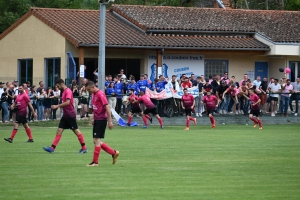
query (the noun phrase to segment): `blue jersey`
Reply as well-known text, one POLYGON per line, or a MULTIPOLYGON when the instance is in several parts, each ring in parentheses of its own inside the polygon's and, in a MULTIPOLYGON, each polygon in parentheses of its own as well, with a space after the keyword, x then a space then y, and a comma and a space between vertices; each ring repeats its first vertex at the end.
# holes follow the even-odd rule
POLYGON ((107 89, 108 86, 112 81, 105 81, 105 86, 107 89))
POLYGON ((156 85, 153 81, 151 84, 148 84, 148 88, 153 91, 154 91, 155 87, 156 89, 156 85))
POLYGON ((165 89, 165 85, 169 82, 165 81, 160 81, 162 82, 157 82, 156 85, 156 90, 158 93, 164 90, 165 89))
POLYGON ((132 83, 134 84, 130 83, 127 85, 127 88, 128 94, 130 89, 134 89, 134 93, 137 94, 138 94, 138 87, 137 83, 132 83))
POLYGON ((147 87, 148 87, 148 81, 144 79, 145 80, 139 80, 137 83, 139 90, 145 92, 147 87))
MULTIPOLYGON (((123 83, 117 83, 116 82, 115 87, 116 94, 123 94, 123 90, 124 86, 123 83)), ((122 98, 122 96, 118 96, 118 98, 122 98)))
POLYGON ((113 88, 107 88, 106 91, 107 95, 113 95, 111 94, 115 93, 115 89, 113 88))

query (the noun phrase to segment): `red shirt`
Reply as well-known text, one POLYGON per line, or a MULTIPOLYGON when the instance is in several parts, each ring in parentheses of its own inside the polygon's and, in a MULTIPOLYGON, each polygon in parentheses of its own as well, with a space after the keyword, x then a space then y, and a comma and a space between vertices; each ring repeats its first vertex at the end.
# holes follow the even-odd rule
POLYGON ((191 88, 192 86, 191 82, 183 82, 182 84, 182 88, 191 88))
POLYGON ((152 102, 150 98, 145 94, 139 98, 139 101, 144 103, 147 108, 149 109, 156 108, 156 107, 152 102))
POLYGON ((215 110, 216 106, 216 103, 215 103, 217 99, 217 97, 213 95, 207 96, 207 95, 203 97, 202 101, 205 103, 206 103, 207 110, 215 110))
POLYGON ((96 91, 98 92, 92 94, 92 103, 94 114, 94 120, 107 120, 107 114, 105 106, 109 104, 108 103, 106 96, 104 92, 100 90, 96 91))
POLYGON ((259 103, 253 106, 252 104, 255 104, 259 99, 259 97, 255 94, 251 94, 253 95, 250 95, 251 109, 252 110, 260 110, 260 108, 259 103))
POLYGON ((192 104, 193 106, 194 99, 193 95, 189 94, 188 95, 184 95, 182 96, 182 100, 183 104, 186 109, 191 109, 192 104))
POLYGON ((30 102, 29 96, 25 93, 27 92, 23 92, 22 94, 17 95, 15 102, 18 108, 18 115, 21 116, 26 116, 27 114, 27 110, 28 102, 30 102))
POLYGON ((68 106, 62 107, 63 111, 63 117, 72 118, 76 118, 76 114, 74 106, 73 92, 68 88, 67 88, 63 91, 62 96, 62 103, 66 102, 68 98, 70 100, 70 104, 68 106))
POLYGON ((139 101, 138 100, 139 98, 134 94, 129 96, 129 100, 132 106, 132 107, 136 108, 140 108, 139 101), (134 101, 138 101, 134 103, 133 104, 134 101))

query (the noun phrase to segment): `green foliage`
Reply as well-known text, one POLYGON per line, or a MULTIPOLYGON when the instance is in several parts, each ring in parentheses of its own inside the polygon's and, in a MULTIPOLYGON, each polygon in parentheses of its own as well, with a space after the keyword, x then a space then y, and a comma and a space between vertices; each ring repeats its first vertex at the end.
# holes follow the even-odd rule
POLYGON ((286 10, 289 10, 300 11, 300 0, 289 0, 286 5, 286 10))

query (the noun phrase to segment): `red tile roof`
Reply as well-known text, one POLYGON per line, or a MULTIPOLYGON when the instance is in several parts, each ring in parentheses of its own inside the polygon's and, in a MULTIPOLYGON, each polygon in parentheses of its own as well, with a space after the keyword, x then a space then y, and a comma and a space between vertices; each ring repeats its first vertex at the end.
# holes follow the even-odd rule
POLYGON ((266 37, 275 42, 300 42, 300 11, 256 10, 226 9, 218 9, 187 7, 176 7, 154 6, 121 5, 113 5, 111 9, 133 23, 146 31, 157 30, 165 31, 168 30, 204 31, 223 32, 245 32, 258 33, 266 37))
MULTIPOLYGON (((127 48, 167 48, 190 49, 222 49, 229 50, 233 49, 250 50, 269 50, 269 47, 255 39, 250 35, 243 34, 235 35, 216 35, 200 33, 194 34, 181 33, 159 34, 148 33, 127 22, 121 17, 113 12, 107 11, 106 30, 106 47, 127 48)), ((77 46, 97 46, 99 37, 99 11, 95 10, 52 9, 43 8, 32 8, 25 16, 0 35, 0 40, 31 15, 33 15, 62 35, 70 42, 77 46)), ((134 21, 137 26, 145 30, 148 26, 153 27, 151 24, 151 18, 149 18, 149 24, 144 21, 144 25, 138 23, 134 21)), ((127 8, 133 8, 131 7, 124 6, 127 8)), ((129 11, 125 9, 126 13, 129 11)))

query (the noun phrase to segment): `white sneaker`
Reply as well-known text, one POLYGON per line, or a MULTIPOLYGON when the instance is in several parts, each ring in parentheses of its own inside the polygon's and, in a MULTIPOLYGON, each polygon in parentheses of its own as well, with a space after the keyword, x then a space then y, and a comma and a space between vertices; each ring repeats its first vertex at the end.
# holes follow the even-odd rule
POLYGON ((292 111, 290 112, 293 114, 296 112, 292 111))
POLYGON ((223 114, 227 114, 227 111, 225 110, 223 110, 223 114))
POLYGON ((199 116, 202 117, 202 113, 199 113, 199 116))
POLYGON ((237 111, 234 113, 237 115, 240 113, 237 111))
POLYGON ((295 113, 294 116, 297 116, 297 113, 295 113))
POLYGON ((196 117, 199 117, 199 115, 200 114, 196 113, 196 117))
POLYGON ((248 115, 250 112, 250 110, 248 110, 248 115))
POLYGON ((12 122, 14 120, 11 119, 8 121, 12 122))
POLYGON ((230 113, 229 111, 229 114, 233 114, 232 110, 230 113))
POLYGON ((241 114, 244 114, 243 110, 242 112, 241 110, 241 114))
POLYGON ((277 114, 277 111, 275 111, 275 114, 277 114))
POLYGON ((271 113, 271 116, 274 117, 275 117, 275 113, 271 113))

